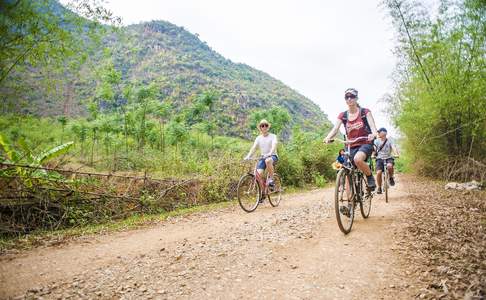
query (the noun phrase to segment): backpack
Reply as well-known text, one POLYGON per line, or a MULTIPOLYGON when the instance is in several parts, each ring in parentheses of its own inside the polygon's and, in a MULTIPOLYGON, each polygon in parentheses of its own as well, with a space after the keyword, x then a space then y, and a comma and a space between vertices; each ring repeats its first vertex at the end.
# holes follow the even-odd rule
MULTIPOLYGON (((360 107, 359 110, 360 116, 362 120, 365 125, 365 128, 368 134, 370 134, 372 133, 371 129, 367 120, 366 114, 364 109, 360 107)), ((343 124, 346 129, 346 124, 348 120, 348 112, 347 110, 343 113, 342 122, 343 124)))

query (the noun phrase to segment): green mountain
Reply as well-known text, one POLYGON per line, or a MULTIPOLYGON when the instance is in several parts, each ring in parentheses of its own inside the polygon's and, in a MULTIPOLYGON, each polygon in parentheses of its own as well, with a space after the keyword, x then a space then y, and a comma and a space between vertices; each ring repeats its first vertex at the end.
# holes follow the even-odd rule
MULTIPOLYGON (((3 86, 2 90, 5 98, 10 94, 18 98, 14 102, 24 102, 28 103, 20 110, 24 113, 47 116, 64 114, 68 116, 87 115, 87 103, 95 97, 101 81, 98 67, 106 65, 108 60, 121 75, 119 86, 151 84, 155 84, 159 90, 159 101, 168 101, 176 112, 190 106, 195 98, 204 91, 209 89, 217 91, 218 98, 214 106, 215 117, 218 121, 219 134, 239 136, 245 136, 248 131, 248 118, 253 111, 275 107, 285 108, 291 115, 291 125, 299 124, 304 129, 314 129, 330 124, 326 116, 315 103, 271 76, 247 65, 233 62, 225 58, 213 50, 203 41, 183 28, 164 21, 154 21, 124 27, 117 33, 110 33, 100 45, 90 50, 89 61, 76 76, 67 67, 61 76, 49 75, 49 70, 40 72, 28 67, 28 75, 21 77, 23 88, 19 90, 17 84, 14 92, 3 86), (50 90, 39 84, 40 80, 52 82, 50 90)), ((115 105, 121 105, 125 102, 120 87, 115 105)), ((19 82, 18 75, 14 79, 19 82)))
POLYGON ((305 128, 311 128, 322 125, 327 122, 327 118, 317 105, 294 90, 263 72, 244 64, 234 63, 214 51, 195 35, 190 33, 183 28, 164 21, 155 21, 146 23, 128 26, 126 32, 125 42, 121 42, 117 39, 111 40, 109 44, 115 58, 115 68, 122 70, 124 80, 137 80, 147 83, 154 81, 158 82, 163 93, 178 106, 187 105, 191 96, 198 93, 207 88, 213 88, 219 91, 221 96, 215 107, 220 118, 227 121, 229 130, 246 126, 245 122, 250 112, 255 109, 268 108, 279 106, 287 109, 291 115, 293 123, 300 124, 305 128))

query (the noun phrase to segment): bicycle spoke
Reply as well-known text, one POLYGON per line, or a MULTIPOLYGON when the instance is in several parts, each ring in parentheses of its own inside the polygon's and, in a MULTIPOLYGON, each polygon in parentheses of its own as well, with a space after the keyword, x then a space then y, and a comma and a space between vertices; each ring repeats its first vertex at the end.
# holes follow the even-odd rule
POLYGON ((352 184, 351 177, 346 170, 342 169, 338 173, 336 181, 335 194, 335 210, 337 222, 339 227, 342 232, 346 234, 350 232, 354 218, 354 210, 353 195, 351 185, 352 184))
POLYGON ((237 193, 238 200, 241 207, 244 211, 248 212, 252 212, 257 208, 261 194, 260 192, 260 188, 256 181, 254 175, 248 174, 241 178, 238 184, 237 193))
POLYGON ((274 179, 274 185, 273 189, 269 189, 269 194, 268 192, 267 197, 271 205, 275 207, 278 206, 281 201, 283 189, 282 188, 282 184, 280 176, 278 174, 274 174, 273 181, 274 179))

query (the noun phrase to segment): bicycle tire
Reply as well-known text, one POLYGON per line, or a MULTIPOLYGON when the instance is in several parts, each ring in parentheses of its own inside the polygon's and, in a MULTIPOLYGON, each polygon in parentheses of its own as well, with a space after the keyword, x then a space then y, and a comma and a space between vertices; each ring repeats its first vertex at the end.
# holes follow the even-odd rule
POLYGON ((249 213, 254 211, 258 207, 261 196, 261 192, 260 185, 256 182, 254 174, 246 174, 240 178, 237 188, 237 195, 238 201, 240 206, 244 211, 249 213))
POLYGON ((277 207, 281 201, 282 195, 283 190, 282 183, 280 176, 278 174, 274 174, 273 178, 274 184, 273 192, 272 190, 271 192, 269 188, 269 194, 268 192, 267 197, 270 203, 273 207, 277 207))
MULTIPOLYGON (((388 194, 389 182, 389 178, 388 171, 386 170, 382 173, 384 173, 383 187, 385 196, 385 202, 388 203, 388 194)), ((387 167, 386 165, 385 168, 387 167)))
POLYGON ((371 207, 372 193, 363 189, 366 187, 365 179, 363 175, 361 178, 361 191, 359 191, 360 196, 361 194, 360 208, 361 214, 364 219, 368 218, 371 210, 371 207))
POLYGON ((351 230, 353 224, 354 218, 354 206, 355 208, 353 197, 354 197, 352 185, 353 185, 352 179, 350 175, 346 169, 341 169, 338 173, 336 177, 335 196, 335 212, 338 225, 339 229, 345 234, 348 234, 351 230), (346 178, 348 179, 350 191, 346 194, 346 178), (348 216, 346 214, 346 209, 347 211, 348 216), (344 196, 347 199, 343 199, 344 196), (347 207, 344 209, 341 207, 347 207))

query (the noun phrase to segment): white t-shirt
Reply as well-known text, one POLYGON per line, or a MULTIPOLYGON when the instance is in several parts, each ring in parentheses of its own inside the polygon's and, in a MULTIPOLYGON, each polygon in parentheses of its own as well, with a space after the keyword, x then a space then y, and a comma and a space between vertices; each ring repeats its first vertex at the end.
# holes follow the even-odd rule
POLYGON ((386 143, 382 148, 384 141, 381 140, 381 138, 379 138, 375 140, 374 143, 378 152, 377 154, 377 158, 380 159, 387 159, 392 157, 392 151, 394 146, 392 141, 388 138, 386 143), (378 150, 381 148, 381 149, 379 152, 378 150))
POLYGON ((258 148, 259 146, 261 155, 264 156, 277 155, 277 138, 275 134, 270 133, 266 136, 260 135, 256 138, 254 143, 247 157, 248 159, 253 154, 256 148, 257 146, 258 148))

